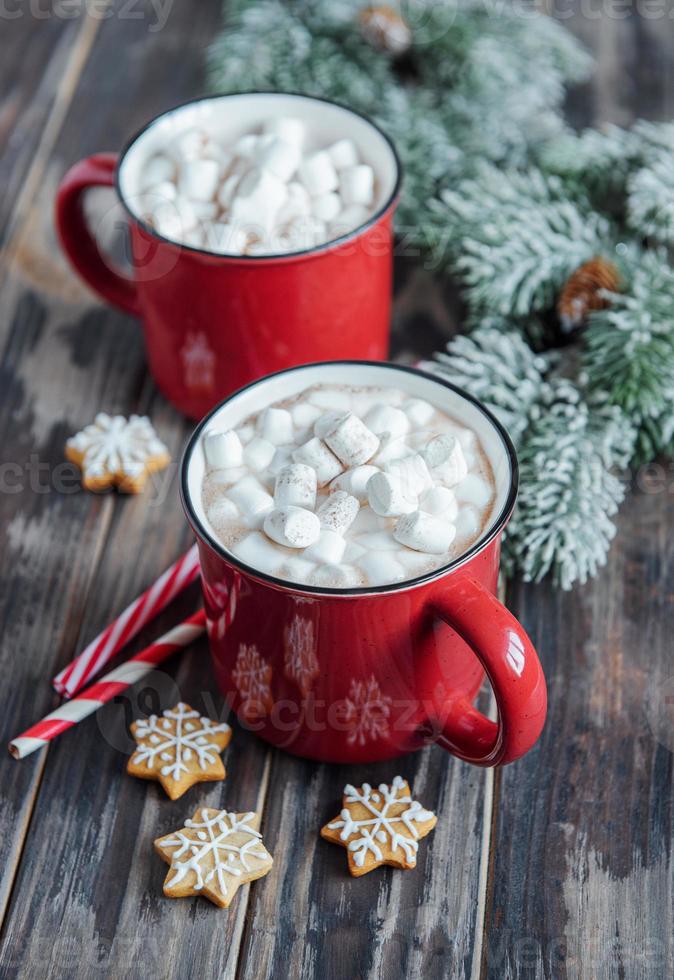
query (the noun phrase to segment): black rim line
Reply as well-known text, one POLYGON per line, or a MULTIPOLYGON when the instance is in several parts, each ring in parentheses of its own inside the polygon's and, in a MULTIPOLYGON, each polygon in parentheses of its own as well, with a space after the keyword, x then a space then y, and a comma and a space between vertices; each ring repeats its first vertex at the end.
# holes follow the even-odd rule
POLYGON ((393 141, 380 127, 367 116, 342 103, 322 97, 308 95, 298 92, 263 92, 252 90, 243 92, 198 96, 180 103, 155 116, 129 138, 120 153, 115 167, 114 184, 117 195, 128 217, 154 239, 184 251, 230 262, 251 262, 264 263, 289 261, 296 258, 318 255, 331 251, 352 241, 378 222, 394 205, 399 195, 403 177, 403 167, 393 141), (120 172, 126 156, 141 137, 161 119, 189 106, 199 103, 247 95, 257 95, 273 97, 296 97, 325 103, 347 111, 362 119, 375 129, 385 141, 391 150, 397 170, 395 183, 391 193, 384 204, 365 222, 346 234, 318 246, 293 252, 254 256, 240 255, 233 253, 221 253, 177 242, 162 235, 132 211, 120 189, 120 172))
POLYGON ((285 590, 316 596, 323 595, 348 598, 369 595, 383 595, 409 590, 438 579, 466 564, 489 545, 505 527, 515 505, 519 482, 519 467, 515 448, 506 430, 497 418, 476 398, 450 382, 413 367, 378 361, 356 360, 335 360, 324 362, 317 362, 284 369, 267 375, 239 388, 208 412, 198 424, 189 439, 182 456, 180 467, 180 496, 188 521, 197 535, 207 541, 220 557, 252 578, 285 590), (510 487, 501 511, 488 530, 470 549, 449 563, 420 576, 389 585, 351 589, 322 588, 290 581, 273 576, 245 564, 221 545, 198 518, 193 507, 187 485, 187 475, 192 454, 199 442, 201 433, 216 413, 239 395, 271 378, 318 367, 318 366, 363 365, 393 369, 434 381, 469 401, 491 422, 502 440, 510 466, 510 487))

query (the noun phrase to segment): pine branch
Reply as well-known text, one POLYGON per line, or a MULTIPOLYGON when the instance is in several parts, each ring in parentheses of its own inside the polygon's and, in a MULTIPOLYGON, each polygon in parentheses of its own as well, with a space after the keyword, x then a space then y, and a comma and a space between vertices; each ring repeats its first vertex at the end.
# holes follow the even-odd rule
POLYGON ((605 560, 616 528, 611 520, 624 496, 624 485, 610 470, 615 455, 621 460, 630 451, 633 432, 621 413, 611 410, 595 413, 590 411, 579 390, 568 380, 556 379, 547 386, 536 415, 532 415, 524 444, 520 450, 520 491, 516 511, 507 531, 506 555, 510 563, 517 566, 527 581, 539 581, 551 571, 555 583, 565 589, 594 575, 605 560))
POLYGON ((674 177, 673 154, 671 150, 661 150, 654 156, 649 165, 636 172, 628 181, 628 223, 637 234, 665 245, 674 245, 674 177))
POLYGON ((530 413, 540 397, 548 362, 546 358, 535 355, 517 331, 503 332, 493 328, 484 327, 475 330, 472 334, 456 336, 447 344, 447 352, 435 354, 436 363, 429 368, 481 400, 505 426, 514 442, 518 444, 528 424, 530 413))
POLYGON ((604 391, 610 404, 617 406, 632 419, 638 432, 636 461, 649 460, 662 451, 671 451, 672 432, 674 428, 674 272, 668 264, 664 253, 653 251, 645 253, 634 269, 627 291, 622 294, 609 294, 610 307, 592 314, 586 334, 585 366, 590 390, 604 391))
POLYGON ((435 221, 445 207, 445 219, 452 232, 451 240, 461 248, 450 264, 461 277, 466 288, 466 297, 471 307, 507 316, 520 317, 548 309, 554 305, 559 290, 572 271, 595 254, 604 250, 611 231, 608 222, 590 209, 583 211, 577 203, 567 199, 561 181, 533 169, 525 173, 503 172, 489 166, 482 168, 479 179, 464 181, 454 191, 444 191, 441 205, 436 206, 435 221))

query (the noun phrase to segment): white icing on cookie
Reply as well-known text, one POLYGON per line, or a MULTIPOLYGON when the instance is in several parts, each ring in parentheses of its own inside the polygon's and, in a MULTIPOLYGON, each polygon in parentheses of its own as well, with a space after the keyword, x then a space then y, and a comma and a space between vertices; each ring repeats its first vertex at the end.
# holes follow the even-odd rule
POLYGON ((132 758, 133 764, 145 764, 151 770, 158 764, 161 775, 177 780, 189 770, 187 763, 196 758, 201 769, 205 769, 215 762, 221 750, 212 739, 215 733, 230 732, 230 726, 225 723, 217 724, 207 717, 200 716, 198 711, 190 709, 183 703, 179 703, 175 708, 164 711, 162 719, 155 715, 136 721, 135 737, 149 742, 138 747, 132 758))
POLYGON ((340 838, 343 842, 352 837, 347 846, 357 866, 362 868, 369 851, 376 861, 383 861, 383 853, 380 846, 389 843, 392 851, 402 848, 408 864, 415 865, 418 848, 418 833, 415 824, 432 820, 434 815, 409 795, 398 795, 405 787, 405 781, 397 775, 390 786, 383 783, 375 790, 365 782, 359 790, 349 783, 344 787, 345 803, 359 803, 369 811, 371 817, 355 820, 347 806, 342 809, 339 819, 327 825, 330 830, 341 829, 340 838), (402 803, 410 804, 405 810, 396 814, 389 814, 389 806, 402 803))
POLYGON ((187 819, 184 827, 196 832, 197 840, 178 830, 173 837, 161 839, 161 849, 177 848, 171 855, 171 865, 174 875, 166 880, 166 887, 174 887, 192 871, 197 879, 192 887, 198 892, 216 878, 219 889, 223 896, 228 894, 227 876, 238 878, 253 870, 248 858, 268 859, 269 855, 261 842, 261 834, 250 825, 256 815, 252 812, 242 814, 220 811, 210 817, 206 808, 200 811, 201 820, 187 819), (235 835, 243 835, 244 841, 238 845, 231 838, 235 835))
POLYGON ((91 479, 115 473, 122 473, 131 478, 143 476, 149 462, 154 458, 168 455, 168 449, 158 437, 148 417, 132 415, 128 420, 122 416, 111 416, 105 413, 98 413, 94 422, 67 441, 67 447, 84 454, 81 466, 85 477, 91 479))

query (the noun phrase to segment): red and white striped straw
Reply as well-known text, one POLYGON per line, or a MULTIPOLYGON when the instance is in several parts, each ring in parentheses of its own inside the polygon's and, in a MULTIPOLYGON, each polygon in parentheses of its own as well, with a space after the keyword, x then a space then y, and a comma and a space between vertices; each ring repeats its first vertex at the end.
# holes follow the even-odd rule
POLYGON ((159 576, 158 580, 128 606, 121 614, 53 679, 53 686, 64 698, 71 698, 118 653, 121 648, 128 642, 178 594, 198 577, 200 571, 197 544, 159 576))
POLYGON ((114 669, 70 701, 63 704, 9 743, 10 754, 17 759, 22 759, 43 746, 59 735, 96 711, 105 703, 152 671, 154 667, 175 652, 189 645, 206 630, 206 618, 204 610, 200 610, 123 664, 114 669))

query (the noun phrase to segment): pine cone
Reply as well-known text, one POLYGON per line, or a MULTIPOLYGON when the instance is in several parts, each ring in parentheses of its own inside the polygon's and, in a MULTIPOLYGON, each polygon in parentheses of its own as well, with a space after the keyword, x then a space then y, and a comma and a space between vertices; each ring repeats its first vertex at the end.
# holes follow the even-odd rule
POLYGON ((367 8, 360 12, 358 19, 363 36, 373 47, 397 57, 405 53, 411 45, 412 37, 410 28, 400 14, 390 6, 382 5, 367 8))
POLYGON ((558 299, 557 310, 563 331, 568 334, 585 324, 590 311, 606 308, 609 304, 606 298, 600 294, 602 290, 616 292, 620 285, 620 278, 617 267, 608 260, 598 256, 585 263, 572 273, 564 286, 558 299))

